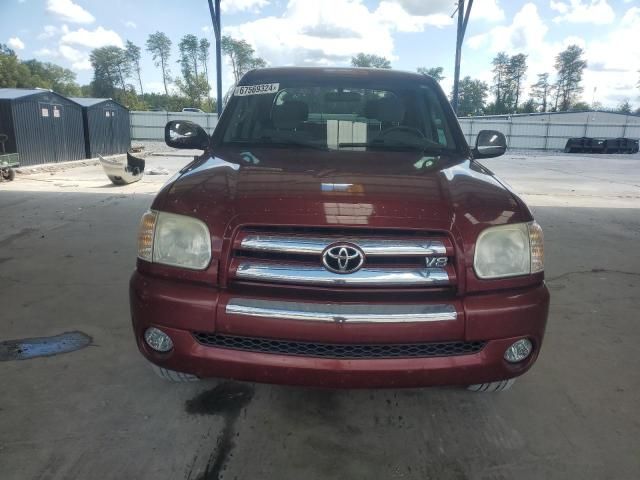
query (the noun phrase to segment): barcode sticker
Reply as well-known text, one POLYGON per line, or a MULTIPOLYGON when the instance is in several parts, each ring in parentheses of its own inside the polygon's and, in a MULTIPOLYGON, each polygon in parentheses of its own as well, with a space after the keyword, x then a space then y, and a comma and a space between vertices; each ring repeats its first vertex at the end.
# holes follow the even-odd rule
POLYGON ((237 96, 243 96, 263 94, 271 94, 276 93, 279 89, 279 83, 272 83, 270 84, 265 84, 245 86, 239 86, 235 88, 234 95, 237 96))

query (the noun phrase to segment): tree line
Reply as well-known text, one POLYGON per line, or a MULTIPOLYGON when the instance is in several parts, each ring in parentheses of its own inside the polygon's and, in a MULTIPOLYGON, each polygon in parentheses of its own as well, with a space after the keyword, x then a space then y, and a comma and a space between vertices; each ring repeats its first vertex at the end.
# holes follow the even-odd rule
MULTIPOLYGON (((21 61, 13 50, 0 43, 0 87, 35 88, 47 88, 66 96, 110 97, 132 109, 139 110, 152 109, 178 111, 185 107, 194 107, 210 112, 216 111, 216 101, 210 96, 211 86, 209 74, 211 43, 205 38, 198 38, 192 34, 183 35, 178 44, 178 75, 173 75, 172 40, 163 32, 158 31, 149 35, 144 46, 144 51, 150 55, 156 68, 160 70, 164 93, 144 92, 141 64, 143 48, 127 40, 124 47, 108 46, 93 49, 89 56, 93 71, 93 78, 88 85, 79 85, 76 81, 76 74, 72 71, 52 63, 33 60, 21 61)), ((248 70, 267 66, 266 61, 256 56, 253 48, 245 41, 223 35, 221 43, 222 52, 229 60, 236 84, 248 70)))
MULTIPOLYGON (((522 101, 526 88, 527 66, 527 55, 521 53, 510 56, 504 52, 498 53, 492 60, 493 77, 491 84, 468 76, 461 79, 459 85, 459 101, 458 116, 545 112, 557 112, 574 110, 603 109, 602 105, 597 102, 591 105, 579 99, 583 89, 582 83, 583 73, 587 66, 583 49, 576 45, 570 45, 555 57, 555 81, 551 81, 551 74, 547 72, 537 75, 537 81, 529 86, 527 101, 522 101), (493 101, 489 102, 490 93, 493 94, 493 101)), ((361 53, 351 58, 351 65, 355 67, 391 68, 391 62, 384 57, 361 53)), ((443 79, 443 67, 418 67, 418 73, 430 75, 440 83, 443 79)), ((622 113, 631 113, 632 109, 629 100, 625 100, 616 108, 609 110, 622 113)), ((635 111, 640 115, 640 107, 635 111)))
MULTIPOLYGON (((216 110, 216 101, 210 96, 211 88, 209 72, 211 43, 205 38, 199 38, 192 34, 183 35, 178 44, 178 57, 176 62, 179 66, 179 74, 174 76, 172 70, 172 40, 163 32, 158 31, 149 35, 144 48, 151 56, 155 66, 160 70, 164 90, 164 94, 144 94, 141 76, 140 61, 142 52, 141 48, 128 40, 124 48, 109 46, 96 49, 91 52, 90 59, 95 74, 91 84, 93 93, 97 96, 109 95, 116 99, 120 98, 129 106, 133 105, 137 108, 157 108, 169 110, 178 110, 184 107, 193 107, 212 112, 216 110), (127 83, 131 78, 136 84, 127 83)), ((228 57, 236 83, 248 70, 268 65, 263 59, 256 57, 253 49, 245 40, 236 40, 229 36, 222 36, 221 50, 228 57)))
MULTIPOLYGON (((74 72, 53 63, 34 60, 21 61, 9 47, 0 43, 0 87, 47 88, 67 96, 111 97, 132 109, 157 109, 178 111, 185 107, 194 107, 211 112, 216 111, 216 102, 211 96, 211 86, 209 74, 211 43, 205 38, 199 38, 192 34, 183 35, 178 44, 178 57, 174 64, 172 57, 172 41, 164 32, 158 31, 149 35, 143 48, 127 40, 124 47, 106 46, 92 50, 89 57, 93 70, 93 78, 88 85, 78 85, 74 72), (164 93, 144 92, 141 65, 143 51, 150 55, 156 68, 160 71, 164 93), (173 68, 176 63, 179 74, 173 75, 173 68)), ((537 75, 537 82, 527 85, 527 55, 520 53, 512 56, 500 51, 492 60, 493 79, 489 83, 466 76, 459 81, 459 116, 598 109, 603 107, 598 103, 590 105, 578 99, 583 91, 582 80, 587 63, 582 49, 576 45, 570 45, 555 57, 555 78, 548 72, 537 75), (528 99, 523 100, 528 88, 528 99)), ((254 49, 245 41, 223 35, 220 48, 228 60, 236 83, 248 70, 267 66, 266 60, 256 56, 254 49)), ((350 60, 353 67, 391 68, 391 62, 384 57, 371 54, 359 53, 350 60)), ((418 67, 417 72, 431 76, 439 82, 444 79, 442 67, 418 67)), ((631 113, 632 108, 628 99, 611 111, 631 113)))
POLYGON ((13 50, 4 44, 0 44, 0 88, 41 88, 50 89, 67 96, 81 96, 83 92, 81 87, 75 82, 76 74, 72 71, 52 63, 39 61, 34 59, 24 61, 20 61, 13 50))

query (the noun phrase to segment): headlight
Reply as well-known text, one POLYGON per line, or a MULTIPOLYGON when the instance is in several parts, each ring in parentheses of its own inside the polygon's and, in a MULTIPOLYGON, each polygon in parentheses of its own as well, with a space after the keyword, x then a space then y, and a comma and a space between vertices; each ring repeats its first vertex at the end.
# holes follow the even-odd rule
POLYGON ((143 215, 138 236, 138 257, 150 262, 192 269, 202 270, 208 266, 211 259, 211 243, 208 228, 202 221, 191 217, 163 212, 149 211, 143 215))
POLYGON ((476 243, 474 262, 474 269, 479 278, 488 279, 524 275, 543 271, 544 267, 543 236, 541 227, 535 222, 505 225, 489 228, 481 232, 476 243))

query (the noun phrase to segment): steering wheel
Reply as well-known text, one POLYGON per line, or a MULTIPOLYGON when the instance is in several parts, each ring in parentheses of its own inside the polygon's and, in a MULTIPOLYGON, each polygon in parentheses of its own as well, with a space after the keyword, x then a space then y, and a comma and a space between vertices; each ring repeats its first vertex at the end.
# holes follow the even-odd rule
POLYGON ((396 126, 390 127, 380 132, 375 138, 382 138, 393 132, 401 131, 413 134, 417 134, 420 139, 426 139, 424 133, 420 130, 418 128, 404 125, 400 125, 396 126))

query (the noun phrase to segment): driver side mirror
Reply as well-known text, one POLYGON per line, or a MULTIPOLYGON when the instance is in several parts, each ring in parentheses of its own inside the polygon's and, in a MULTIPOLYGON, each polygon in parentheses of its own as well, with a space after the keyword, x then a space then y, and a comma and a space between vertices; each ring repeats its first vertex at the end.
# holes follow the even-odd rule
POLYGON ((205 150, 209 147, 210 137, 201 126, 193 122, 185 120, 175 120, 167 123, 165 127, 165 143, 171 147, 181 149, 198 149, 205 150))
POLYGON ((490 158, 500 156, 505 153, 507 146, 506 138, 501 132, 493 130, 482 130, 477 135, 475 148, 473 150, 473 154, 474 158, 490 158))

